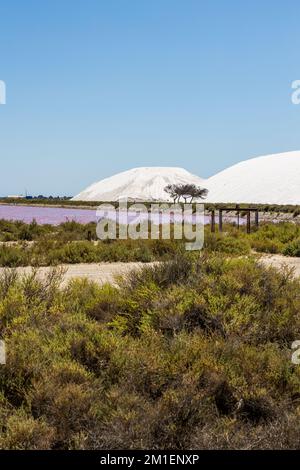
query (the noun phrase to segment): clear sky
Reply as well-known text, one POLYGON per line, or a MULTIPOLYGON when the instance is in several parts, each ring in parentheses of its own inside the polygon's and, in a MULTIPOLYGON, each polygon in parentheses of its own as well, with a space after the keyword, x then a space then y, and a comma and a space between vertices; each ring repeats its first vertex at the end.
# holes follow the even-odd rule
POLYGON ((0 194, 22 193, 26 187, 29 193, 60 194, 75 194, 93 182, 120 171, 137 166, 181 166, 202 177, 207 177, 240 160, 264 154, 300 149, 300 106, 291 104, 291 82, 300 78, 299 52, 300 48, 300 5, 298 0, 249 1, 151 0, 0 0, 0 79, 7 83, 7 104, 0 107, 0 194))

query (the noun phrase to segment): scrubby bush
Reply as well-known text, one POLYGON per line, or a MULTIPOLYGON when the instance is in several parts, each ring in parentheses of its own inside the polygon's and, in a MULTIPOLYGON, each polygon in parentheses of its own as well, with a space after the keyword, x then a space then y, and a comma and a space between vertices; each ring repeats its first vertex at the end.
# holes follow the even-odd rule
POLYGON ((238 232, 236 230, 232 233, 216 234, 206 233, 205 238, 205 248, 210 252, 214 251, 215 252, 224 253, 230 255, 242 255, 249 254, 250 250, 250 244, 249 240, 245 237, 239 236, 238 232))
POLYGON ((54 240, 52 239, 42 238, 32 244, 24 242, 22 244, 10 245, 0 245, 0 266, 8 267, 29 266, 45 266, 63 264, 92 263, 107 262, 148 262, 167 259, 174 255, 180 243, 176 241, 166 240, 125 240, 99 241, 91 242, 83 240, 73 241, 54 240))
POLYGON ((55 443, 55 429, 50 426, 44 421, 40 419, 35 419, 31 416, 26 415, 27 414, 20 409, 7 417, 5 433, 0 431, 0 449, 11 450, 47 450, 55 443))
POLYGON ((224 224, 224 233, 210 233, 209 228, 206 228, 205 237, 205 246, 208 251, 222 252, 229 255, 239 255, 248 254, 251 249, 260 253, 281 253, 285 255, 297 256, 297 245, 300 238, 300 227, 293 223, 282 222, 280 223, 261 223, 258 229, 252 228, 251 234, 246 234, 243 227, 238 230, 233 224, 224 224))
POLYGON ((42 237, 46 234, 51 234, 55 231, 55 227, 48 225, 38 225, 35 220, 28 224, 24 222, 20 221, 9 221, 1 219, 0 222, 0 241, 30 241, 38 239, 42 237))
POLYGON ((137 272, 120 283, 119 287, 99 286, 86 280, 74 280, 64 288, 59 285, 62 273, 56 270, 41 282, 34 273, 23 280, 8 270, 0 279, 0 305, 1 335, 6 342, 7 364, 0 367, 0 449, 88 449, 141 448, 150 449, 223 448, 299 448, 298 402, 300 382, 300 367, 291 363, 291 343, 300 337, 300 311, 299 282, 286 270, 280 272, 262 266, 252 258, 220 256, 216 254, 180 253, 172 261, 137 272))
POLYGON ((297 239, 287 244, 283 250, 283 254, 287 256, 291 256, 298 257, 300 256, 300 238, 297 238, 297 239))
POLYGON ((29 253, 24 247, 20 246, 0 246, 0 266, 11 267, 15 267, 24 265, 28 265, 30 258, 29 253))
MULTIPOLYGON (((66 263, 127 262, 133 261, 144 262, 172 259, 180 249, 184 249, 184 240, 176 240, 172 239, 173 230, 171 228, 171 240, 160 239, 156 240, 114 240, 98 241, 96 235, 96 225, 92 223, 83 225, 73 221, 68 221, 56 227, 50 226, 39 226, 34 222, 28 225, 21 222, 9 222, 0 220, 0 238, 3 242, 0 246, 0 266, 14 267, 31 265, 36 266, 56 265, 66 263)), ((279 223, 261 223, 258 230, 253 226, 250 234, 245 234, 245 226, 238 229, 234 224, 224 223, 223 233, 211 233, 209 225, 205 227, 204 251, 222 253, 227 256, 246 255, 252 250, 263 253, 280 253, 292 256, 297 256, 297 245, 300 238, 300 226, 294 223, 281 222, 279 223)))

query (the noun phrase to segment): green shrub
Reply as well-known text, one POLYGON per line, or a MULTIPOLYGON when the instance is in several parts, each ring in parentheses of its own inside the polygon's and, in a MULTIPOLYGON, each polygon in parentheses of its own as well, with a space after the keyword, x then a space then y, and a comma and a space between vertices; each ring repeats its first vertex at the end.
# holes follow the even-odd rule
POLYGON ((251 241, 251 246, 255 251, 265 253, 273 253, 271 254, 279 253, 283 250, 283 246, 285 246, 280 242, 281 241, 265 239, 267 240, 256 239, 252 240, 251 241))
POLYGON ((295 240, 286 245, 284 249, 283 250, 283 254, 287 256, 291 256, 298 257, 300 256, 300 238, 299 238, 295 240))
POLYGON ((107 285, 101 287, 86 280, 75 280, 65 287, 60 286, 61 273, 56 269, 45 280, 39 280, 34 273, 21 280, 14 272, 5 272, 0 279, 0 302, 1 336, 6 341, 7 363, 0 368, 0 449, 129 449, 244 448, 247 443, 255 448, 297 448, 299 441, 299 406, 300 368, 291 362, 291 343, 300 337, 300 283, 286 269, 280 272, 263 266, 253 258, 221 256, 217 253, 184 253, 179 251, 171 261, 138 271, 115 287, 107 285))
POLYGON ((221 238, 217 241, 215 251, 221 252, 226 254, 235 255, 241 255, 248 254, 250 250, 250 245, 248 240, 244 239, 235 238, 235 237, 226 236, 221 238))
POLYGON ((25 249, 20 246, 0 246, 0 265, 2 266, 11 267, 15 267, 25 265, 27 265, 29 261, 29 257, 28 254, 25 249))
POLYGON ((26 416, 26 414, 21 410, 14 413, 7 418, 5 432, 0 432, 0 449, 11 450, 45 450, 51 448, 51 447, 55 441, 55 429, 50 426, 44 421, 40 419, 36 420, 30 416, 26 416))

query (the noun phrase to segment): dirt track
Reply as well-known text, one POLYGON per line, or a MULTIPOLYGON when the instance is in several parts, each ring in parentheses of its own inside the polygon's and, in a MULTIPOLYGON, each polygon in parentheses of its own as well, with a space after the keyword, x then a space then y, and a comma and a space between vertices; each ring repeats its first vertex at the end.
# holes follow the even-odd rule
POLYGON ((300 277, 300 258, 294 257, 289 257, 277 254, 278 255, 267 255, 260 257, 260 261, 267 266, 272 266, 279 269, 283 267, 284 266, 288 266, 289 268, 293 268, 295 277, 300 277))
MULTIPOLYGON (((116 262, 118 263, 101 263, 85 264, 63 265, 61 266, 64 270, 63 280, 62 285, 66 285, 71 279, 78 278, 86 278, 99 284, 109 283, 114 284, 116 277, 125 275, 133 270, 140 269, 145 266, 150 266, 155 263, 146 263, 136 262, 122 263, 116 262)), ((32 271, 32 267, 19 267, 15 270, 21 275, 29 275, 32 271)), ((38 276, 43 279, 52 268, 50 267, 38 268, 38 276)), ((0 276, 4 270, 9 268, 0 268, 0 276)))
MULTIPOLYGON (((157 263, 150 263, 132 262, 124 263, 116 262, 114 263, 101 263, 85 264, 63 265, 61 266, 64 270, 62 285, 66 285, 71 279, 78 278, 86 278, 101 285, 107 283, 116 284, 116 277, 121 276, 125 276, 132 270, 140 269, 145 266, 150 266, 157 263)), ((288 257, 280 255, 264 255, 260 257, 260 261, 267 266, 273 266, 279 269, 285 265, 294 269, 294 274, 296 277, 300 277, 300 258, 288 257)), ((15 270, 22 275, 29 275, 32 271, 32 267, 20 267, 15 270)), ((38 275, 42 278, 46 276, 52 268, 50 267, 38 268, 38 275)), ((10 268, 0 268, 0 275, 6 270, 10 268)))

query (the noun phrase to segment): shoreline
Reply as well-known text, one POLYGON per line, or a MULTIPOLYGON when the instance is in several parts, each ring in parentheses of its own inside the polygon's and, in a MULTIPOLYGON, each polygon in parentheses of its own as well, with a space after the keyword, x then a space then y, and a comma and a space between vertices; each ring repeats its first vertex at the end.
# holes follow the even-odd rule
MULTIPOLYGON (((65 210, 66 212, 66 217, 68 211, 90 211, 97 212, 97 206, 73 205, 60 204, 22 203, 6 203, 2 201, 0 203, 0 208, 26 208, 28 211, 31 208, 44 210, 42 209, 65 210)), ((300 224, 300 215, 295 215, 291 212, 281 212, 259 211, 259 222, 264 223, 270 223, 287 222, 296 224, 300 224)), ((223 212, 223 219, 225 223, 235 223, 237 220, 236 208, 231 211, 223 212)), ((247 217, 243 215, 243 210, 241 207, 240 212, 240 222, 243 226, 247 217)), ((17 220, 24 221, 21 216, 19 219, 10 218, 9 216, 1 216, 0 212, 0 219, 5 220, 17 220)), ((209 209, 205 209, 204 215, 209 218, 211 213, 209 209)), ((216 215, 216 224, 218 219, 218 209, 215 209, 216 215)), ((74 215, 74 221, 76 219, 74 214, 70 214, 70 216, 74 215)), ((147 213, 151 213, 150 208, 147 213)), ((35 219, 34 214, 31 219, 35 219)), ((79 222, 84 224, 89 222, 79 222)), ((26 221, 25 223, 31 223, 26 221)))
POLYGON ((94 210, 98 207, 95 205, 88 206, 86 205, 76 205, 56 204, 50 204, 44 203, 46 204, 38 203, 27 203, 29 204, 23 203, 14 203, 4 202, 0 201, 0 206, 19 207, 17 206, 26 207, 32 207, 49 208, 53 208, 70 209, 75 210, 73 209, 78 209, 82 210, 83 209, 90 210, 94 210))

